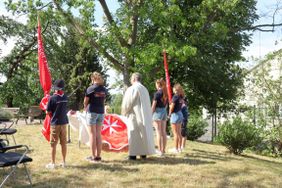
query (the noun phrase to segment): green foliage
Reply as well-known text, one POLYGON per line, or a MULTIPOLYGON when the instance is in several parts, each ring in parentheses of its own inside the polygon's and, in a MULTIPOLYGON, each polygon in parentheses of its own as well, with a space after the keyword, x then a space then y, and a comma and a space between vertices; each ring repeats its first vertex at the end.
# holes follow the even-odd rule
POLYGON ((13 118, 13 114, 11 112, 1 109, 0 110, 0 120, 3 121, 8 121, 12 119, 13 118))
POLYGON ((232 121, 234 122, 228 121, 224 122, 220 127, 219 132, 217 139, 217 141, 228 148, 230 152, 231 152, 237 155, 241 154, 246 148, 253 147, 257 145, 261 141, 260 134, 260 129, 259 129, 249 122, 245 121, 238 117, 237 117, 232 121))
POLYGON ((266 155, 277 156, 282 156, 282 140, 281 135, 282 123, 281 112, 279 112, 279 108, 281 109, 282 105, 281 103, 282 99, 282 95, 281 91, 282 87, 282 77, 281 73, 282 69, 281 59, 282 55, 282 50, 277 51, 267 55, 266 59, 258 63, 254 68, 249 71, 247 83, 246 90, 256 102, 257 105, 246 108, 245 115, 251 119, 256 125, 262 129, 261 136, 263 138, 262 142, 254 148, 255 152, 266 155))
MULTIPOLYGON (((50 9, 40 12, 42 31, 43 43, 45 47, 45 52, 53 81, 60 78, 65 80, 66 84, 65 91, 67 95, 72 94, 69 98, 69 104, 71 109, 78 110, 82 108, 84 95, 86 89, 90 83, 90 76, 91 72, 98 71, 103 75, 106 83, 106 70, 99 63, 96 50, 89 45, 86 41, 75 33, 71 27, 61 27, 63 21, 58 17, 50 13, 50 9), (77 89, 75 93, 72 92, 77 89)), ((22 111, 27 109, 31 105, 38 105, 43 95, 39 80, 37 60, 36 44, 37 40, 35 35, 36 29, 36 14, 33 19, 28 20, 26 25, 9 19, 3 18, 0 22, 0 31, 8 37, 15 36, 17 40, 11 53, 0 60, 0 72, 6 76, 7 80, 4 84, 0 85, 0 103, 6 104, 8 107, 19 106, 22 111), (12 28, 3 29, 8 25, 12 28), (18 30, 12 30, 15 26, 18 30)), ((28 15, 32 17, 34 7, 29 9, 30 13, 28 15)), ((22 2, 21 7, 25 4, 22 2)))
POLYGON ((193 141, 197 139, 206 133, 206 129, 205 129, 208 125, 209 124, 200 117, 202 116, 192 115, 191 115, 189 119, 187 127, 188 129, 188 137, 187 135, 188 140, 192 140, 193 141))
POLYGON ((121 107, 123 96, 122 94, 116 94, 112 96, 112 100, 111 105, 112 113, 119 114, 121 114, 121 107))
POLYGON ((154 89, 154 80, 160 77, 164 77, 164 73, 161 54, 164 48, 168 52, 170 59, 169 68, 171 73, 172 83, 179 82, 183 84, 190 100, 190 106, 204 106, 211 111, 218 107, 225 109, 233 105, 234 100, 240 93, 240 87, 242 83, 242 70, 234 63, 243 59, 241 52, 250 42, 250 33, 246 32, 258 17, 256 13, 256 0, 238 1, 225 1, 219 0, 207 1, 203 0, 195 1, 174 0, 162 1, 158 0, 142 1, 117 1, 120 7, 114 12, 105 12, 106 16, 104 24, 98 28, 94 19, 96 4, 100 3, 104 10, 108 10, 107 4, 111 1, 96 1, 66 0, 54 1, 49 5, 43 0, 32 1, 6 0, 7 9, 16 14, 26 13, 30 21, 29 27, 36 25, 37 9, 41 10, 42 19, 51 22, 56 34, 64 27, 73 27, 82 39, 98 52, 105 62, 113 68, 123 74, 123 84, 129 87, 129 74, 138 70, 144 77, 144 82, 151 93, 154 89))

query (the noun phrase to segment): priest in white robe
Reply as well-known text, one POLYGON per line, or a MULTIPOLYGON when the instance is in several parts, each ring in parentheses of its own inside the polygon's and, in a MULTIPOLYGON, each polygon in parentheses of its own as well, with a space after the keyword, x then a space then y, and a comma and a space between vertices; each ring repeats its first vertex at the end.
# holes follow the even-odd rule
POLYGON ((137 155, 141 155, 141 158, 146 158, 147 155, 155 154, 155 149, 153 132, 152 119, 152 115, 151 104, 149 94, 147 89, 140 83, 141 79, 141 75, 138 73, 133 73, 131 78, 131 82, 132 86, 127 89, 123 98, 122 107, 122 114, 128 118, 127 126, 128 132, 129 154, 129 159, 135 160, 137 155))

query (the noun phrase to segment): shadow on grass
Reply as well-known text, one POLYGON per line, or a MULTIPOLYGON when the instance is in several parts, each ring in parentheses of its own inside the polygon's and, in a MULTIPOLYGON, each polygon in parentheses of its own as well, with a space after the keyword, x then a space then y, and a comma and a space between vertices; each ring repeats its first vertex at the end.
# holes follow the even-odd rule
POLYGON ((196 149, 191 150, 196 152, 195 153, 191 153, 185 154, 186 157, 199 158, 201 158, 213 160, 222 161, 239 160, 239 159, 233 156, 228 153, 226 153, 228 154, 215 152, 202 150, 196 149))
POLYGON ((104 161, 106 162, 96 163, 89 163, 89 165, 84 165, 70 166, 70 168, 82 169, 91 170, 97 170, 97 169, 110 171, 111 172, 121 171, 132 172, 136 172, 139 170, 136 168, 125 168, 124 165, 118 164, 109 163, 108 161, 104 161))
POLYGON ((271 164, 269 163, 276 165, 280 165, 281 168, 282 166, 282 162, 273 161, 257 157, 244 154, 240 155, 240 156, 245 158, 257 160, 261 162, 265 162, 263 163, 271 164))
POLYGON ((162 158, 153 156, 151 157, 146 158, 148 159, 126 160, 114 160, 110 162, 116 163, 120 163, 120 164, 129 166, 134 165, 141 165, 145 164, 156 165, 169 165, 184 164, 195 165, 214 164, 215 162, 208 161, 196 159, 184 158, 179 158, 168 156, 162 158))

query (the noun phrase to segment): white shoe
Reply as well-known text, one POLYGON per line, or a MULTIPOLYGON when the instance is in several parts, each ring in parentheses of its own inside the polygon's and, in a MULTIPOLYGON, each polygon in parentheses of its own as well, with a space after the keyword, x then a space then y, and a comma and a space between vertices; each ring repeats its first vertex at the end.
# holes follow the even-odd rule
POLYGON ((179 153, 179 151, 175 148, 173 148, 168 150, 170 151, 168 152, 173 153, 179 153))
POLYGON ((54 163, 50 163, 45 166, 47 169, 54 169, 55 168, 55 164, 54 163))
POLYGON ((65 168, 67 166, 65 162, 62 162, 62 164, 61 162, 59 166, 63 168, 65 168))
POLYGON ((163 154, 162 153, 160 150, 156 150, 156 154, 159 155, 163 154))

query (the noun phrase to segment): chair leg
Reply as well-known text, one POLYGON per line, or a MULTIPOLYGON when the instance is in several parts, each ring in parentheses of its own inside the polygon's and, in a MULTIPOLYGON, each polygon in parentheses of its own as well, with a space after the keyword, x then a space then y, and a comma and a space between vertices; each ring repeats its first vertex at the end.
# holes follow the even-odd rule
POLYGON ((15 140, 14 135, 12 135, 13 139, 15 145, 17 145, 15 140))
POLYGON ((11 172, 5 177, 0 186, 0 187, 4 187, 3 186, 8 179, 14 172, 16 168, 16 166, 13 166, 11 172))
POLYGON ((31 177, 28 171, 25 163, 23 163, 27 176, 31 186, 32 186, 32 184, 31 177))

